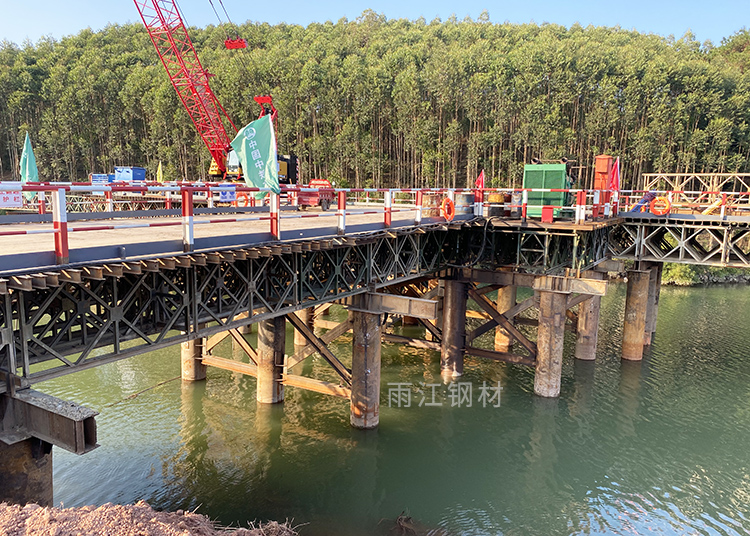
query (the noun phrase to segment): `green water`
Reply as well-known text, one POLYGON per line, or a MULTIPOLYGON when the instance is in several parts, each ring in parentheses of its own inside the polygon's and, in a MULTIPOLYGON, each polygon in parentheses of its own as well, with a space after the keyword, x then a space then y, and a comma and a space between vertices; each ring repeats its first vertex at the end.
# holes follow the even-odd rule
MULTIPOLYGON (((440 383, 438 353, 384 344, 380 429, 367 432, 350 429, 348 402, 288 387, 284 406, 257 407, 254 379, 210 368, 207 382, 183 386, 179 380, 179 348, 152 353, 38 385, 39 389, 98 409, 99 449, 80 457, 55 449, 55 501, 69 506, 145 500, 158 509, 194 509, 226 524, 244 524, 247 520, 293 519, 304 535, 385 535, 403 510, 426 527, 443 529, 435 534, 485 535, 630 534, 750 534, 750 287, 663 289, 655 342, 642 363, 620 363, 619 354, 624 287, 613 285, 603 302, 598 363, 581 363, 565 357, 560 399, 546 400, 533 396, 533 370, 467 358, 463 381, 472 386, 472 406, 452 406, 447 386, 435 387, 435 401, 443 406, 419 406, 424 391, 430 403, 432 390, 420 385, 440 383), (396 382, 411 385, 412 407, 387 407, 396 382), (502 385, 500 407, 483 407, 479 399, 481 385, 502 385)), ((334 378, 320 357, 300 365, 307 376, 334 378)), ((331 349, 346 361, 350 338, 331 349)), ((228 342, 217 354, 231 358, 233 350, 228 342)), ((568 333, 566 355, 572 356, 573 336, 568 333)), ((419 336, 418 328, 403 328, 406 335, 419 336)))

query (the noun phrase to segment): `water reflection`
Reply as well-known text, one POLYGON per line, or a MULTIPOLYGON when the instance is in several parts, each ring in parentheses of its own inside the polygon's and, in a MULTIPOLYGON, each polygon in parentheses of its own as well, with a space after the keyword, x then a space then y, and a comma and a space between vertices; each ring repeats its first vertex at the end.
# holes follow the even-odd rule
MULTIPOLYGON (((467 358, 462 382, 473 384, 474 405, 453 407, 445 385, 437 389, 440 407, 418 407, 416 394, 423 383, 441 383, 438 353, 385 344, 380 430, 366 432, 350 429, 347 402, 289 387, 284 405, 259 407, 255 400, 255 379, 211 368, 207 382, 187 384, 174 381, 146 390, 179 375, 179 349, 162 351, 41 384, 42 390, 103 410, 98 420, 101 448, 81 458, 55 449, 55 500, 70 506, 145 498, 161 509, 196 508, 227 525, 253 519, 294 519, 308 535, 385 535, 403 510, 424 527, 441 530, 443 534, 742 534, 750 531, 750 366, 750 333, 744 328, 750 309, 750 289, 663 289, 660 302, 659 335, 643 363, 620 362, 619 353, 623 289, 616 287, 603 300, 598 362, 592 363, 572 360, 572 337, 567 342, 560 400, 533 397, 533 372, 526 368, 467 358), (411 408, 387 407, 389 381, 413 384, 416 401, 411 408), (499 381, 503 388, 500 408, 483 407, 475 401, 479 386, 499 381)), ((296 367, 295 373, 335 381, 330 368, 317 356, 296 367)), ((217 348, 218 355, 245 359, 228 340, 217 348)), ((346 362, 350 339, 330 346, 346 362)), ((404 326, 404 336, 419 336, 419 327, 404 326)))

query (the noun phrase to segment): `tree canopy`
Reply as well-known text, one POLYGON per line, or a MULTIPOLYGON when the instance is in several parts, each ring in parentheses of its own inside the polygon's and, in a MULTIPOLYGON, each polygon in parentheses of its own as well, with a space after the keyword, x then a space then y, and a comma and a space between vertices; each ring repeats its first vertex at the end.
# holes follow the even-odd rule
MULTIPOLYGON (((621 157, 625 181, 645 172, 750 172, 750 32, 743 30, 716 46, 698 43, 690 33, 678 40, 619 28, 489 23, 486 16, 475 20, 390 20, 369 10, 356 19, 305 26, 247 23, 230 31, 248 40, 248 50, 225 50, 226 27, 189 28, 203 65, 213 74, 212 87, 238 127, 259 115, 252 96, 271 93, 279 113, 279 150, 300 156, 304 180, 323 177, 355 187, 465 186, 484 168, 491 186, 519 185, 523 166, 534 157, 553 161, 566 156, 582 165, 581 178, 591 178, 594 155, 606 153, 621 157)), ((210 157, 173 90, 143 26, 131 24, 20 45, 0 41, 0 175, 14 177, 25 131, 31 132, 42 180, 82 180, 90 173, 110 172, 115 165, 144 165, 153 175, 162 160, 166 179, 206 179, 210 157)))

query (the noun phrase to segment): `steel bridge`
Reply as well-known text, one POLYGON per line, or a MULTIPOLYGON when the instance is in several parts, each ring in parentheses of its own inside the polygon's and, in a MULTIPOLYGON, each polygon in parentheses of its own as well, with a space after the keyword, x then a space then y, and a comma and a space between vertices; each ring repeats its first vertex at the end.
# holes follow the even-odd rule
MULTIPOLYGON (((673 201, 671 213, 660 216, 630 210, 645 191, 620 192, 620 197, 572 189, 566 218, 542 209, 542 220, 525 217, 529 191, 479 190, 336 190, 337 210, 329 212, 282 205, 280 195, 269 193, 267 206, 238 207, 234 193, 261 194, 257 189, 236 187, 228 197, 226 185, 184 184, 172 185, 0 184, 0 200, 33 191, 37 198, 0 218, 0 412, 7 412, 9 401, 18 401, 15 419, 20 422, 46 406, 29 387, 37 382, 177 344, 232 335, 251 357, 255 352, 238 333, 241 326, 286 318, 308 339, 309 347, 289 359, 292 366, 318 350, 342 379, 339 386, 297 376, 287 376, 284 383, 352 399, 354 409, 357 375, 326 350, 326 343, 353 327, 351 320, 317 338, 295 315, 336 301, 366 314, 414 314, 433 337, 432 341, 400 340, 404 344, 441 349, 455 367, 462 353, 536 367, 541 384, 535 391, 551 397, 559 393, 558 363, 549 370, 550 356, 562 348, 562 330, 543 348, 514 328, 514 316, 534 306, 540 310, 538 325, 567 317, 575 324, 580 315, 598 315, 598 309, 570 311, 604 293, 605 283, 599 280, 612 258, 638 261, 640 267, 666 262, 746 267, 750 261, 748 192, 659 192, 673 201), (486 323, 467 334, 463 325, 437 325, 434 279, 453 282, 445 287, 451 318, 465 317, 464 293, 479 305, 486 323), (527 355, 471 346, 479 335, 497 327, 506 330, 527 355), (529 286, 542 295, 502 309, 484 296, 489 292, 517 286, 529 286), (455 208, 455 217, 444 212, 446 201, 455 208)), ((38 430, 32 435, 81 453, 93 447, 92 414, 59 417, 78 430, 70 442, 38 430)), ((258 366, 227 362, 208 353, 202 363, 258 375, 258 366)), ((588 329, 582 316, 578 329, 588 329)), ((642 345, 638 327, 635 346, 642 345)))

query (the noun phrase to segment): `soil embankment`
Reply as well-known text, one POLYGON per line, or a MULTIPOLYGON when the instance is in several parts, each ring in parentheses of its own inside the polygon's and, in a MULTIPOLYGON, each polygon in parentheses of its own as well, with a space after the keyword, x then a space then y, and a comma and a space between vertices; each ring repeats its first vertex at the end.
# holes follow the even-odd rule
POLYGON ((141 501, 133 505, 117 505, 110 503, 97 507, 91 506, 76 508, 46 508, 33 504, 24 506, 0 504, 0 534, 10 536, 98 536, 102 535, 115 536, 296 536, 296 532, 286 525, 272 522, 255 527, 230 529, 219 527, 204 515, 188 512, 159 512, 152 509, 146 502, 141 501))

